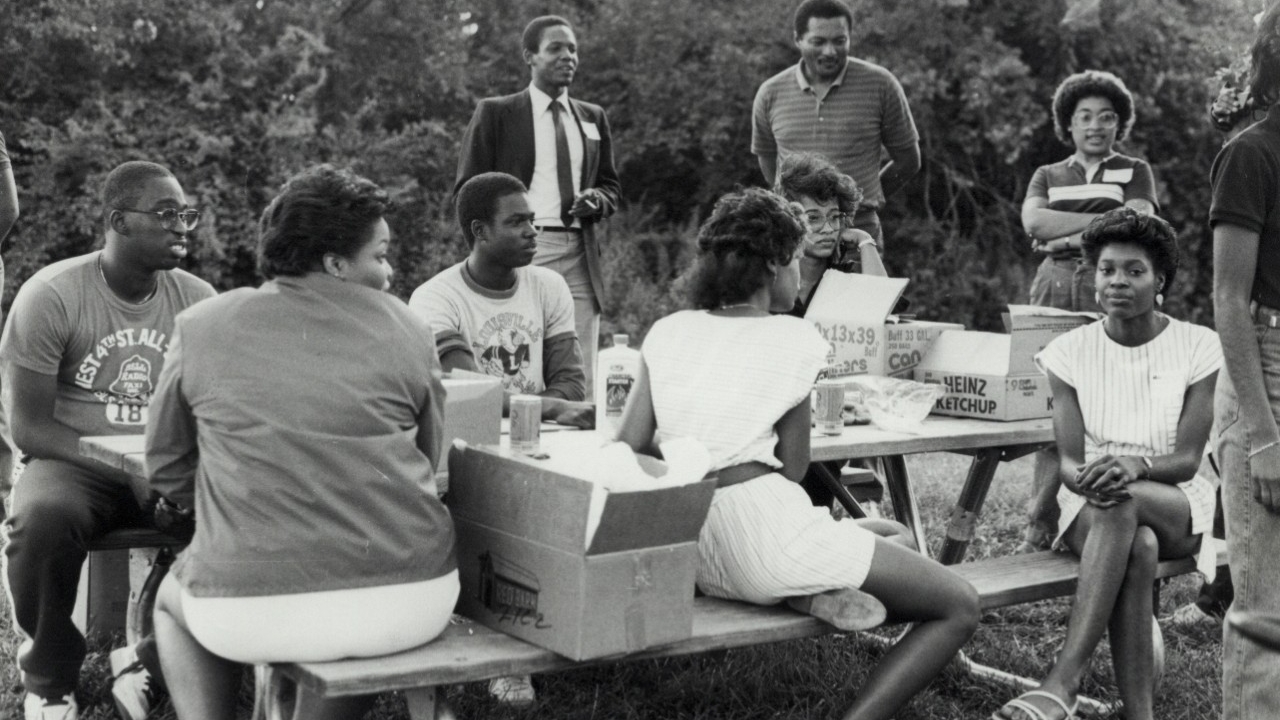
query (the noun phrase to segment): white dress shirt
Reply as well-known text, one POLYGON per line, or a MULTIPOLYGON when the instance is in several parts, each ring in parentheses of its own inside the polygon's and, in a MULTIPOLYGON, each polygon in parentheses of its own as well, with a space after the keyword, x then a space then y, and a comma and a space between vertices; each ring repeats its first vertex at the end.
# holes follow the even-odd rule
MULTIPOLYGON (((531 83, 530 92, 533 118, 535 149, 535 164, 528 191, 529 204, 535 213, 535 225, 562 226, 560 194, 556 163, 556 143, 554 122, 551 110, 552 98, 531 83)), ((555 101, 561 104, 564 113, 562 117, 569 149, 573 188, 575 195, 581 192, 581 178, 584 155, 584 143, 581 130, 570 106, 567 90, 563 90, 555 101)), ((571 227, 580 227, 580 222, 575 218, 571 227)))

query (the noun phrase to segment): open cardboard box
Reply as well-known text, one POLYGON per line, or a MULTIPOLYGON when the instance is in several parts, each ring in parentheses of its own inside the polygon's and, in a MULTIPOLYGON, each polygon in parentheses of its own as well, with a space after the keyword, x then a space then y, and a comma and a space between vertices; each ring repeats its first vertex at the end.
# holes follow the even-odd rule
POLYGON ((1047 378, 1035 367, 1034 356, 1055 337, 1071 329, 1095 320, 1098 316, 1092 313, 1075 313, 1033 306, 1010 305, 1005 318, 1010 334, 950 330, 942 332, 915 370, 915 379, 922 382, 942 384, 948 392, 935 403, 933 413, 1004 421, 1050 417, 1052 413, 1052 395, 1047 378))
MULTIPOLYGON (((688 638, 692 631, 692 609, 695 590, 696 542, 715 489, 714 480, 634 492, 608 492, 592 513, 593 482, 574 476, 561 459, 574 452, 575 443, 600 441, 593 433, 563 433, 542 438, 547 460, 537 460, 496 447, 453 447, 448 458, 453 485, 448 503, 457 527, 459 571, 462 587, 458 611, 490 627, 577 660, 631 652, 688 638)), ((641 457, 644 472, 656 477, 664 473, 663 463, 641 457)))
POLYGON ((890 314, 907 285, 906 279, 844 273, 836 270, 827 270, 805 314, 805 319, 812 321, 832 347, 828 365, 832 367, 831 378, 864 374, 910 378, 914 369, 938 335, 945 330, 964 328, 960 324, 917 320, 902 320, 890 314))

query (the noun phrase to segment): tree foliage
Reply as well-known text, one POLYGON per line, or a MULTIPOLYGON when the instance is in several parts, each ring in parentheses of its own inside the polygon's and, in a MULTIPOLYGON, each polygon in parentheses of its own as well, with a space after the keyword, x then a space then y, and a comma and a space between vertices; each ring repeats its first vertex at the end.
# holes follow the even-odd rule
MULTIPOLYGON (((658 314, 677 306, 671 283, 687 263, 696 224, 717 196, 739 185, 763 183, 750 150, 750 104, 761 81, 797 61, 790 24, 791 3, 763 0, 194 0, 178 4, 123 0, 6 0, 0 42, 0 123, 13 157, 23 214, 10 246, 6 306, 19 282, 47 262, 87 251, 101 240, 96 190, 108 169, 126 159, 151 158, 172 167, 205 217, 189 264, 222 289, 255 283, 256 216, 288 175, 316 161, 349 165, 388 188, 398 202, 391 219, 399 295, 463 255, 466 247, 452 223, 449 202, 458 141, 479 97, 517 91, 529 82, 518 42, 528 19, 550 11, 570 18, 578 29, 582 63, 573 94, 604 105, 610 116, 627 208, 608 233, 607 259, 613 284, 605 325, 641 334, 658 314)), ((1121 75, 1135 95, 1138 124, 1122 150, 1149 159, 1157 175, 1162 213, 1178 229, 1187 262, 1168 304, 1175 315, 1209 320, 1208 169, 1222 139, 1204 120, 1214 71, 1242 53, 1261 0, 1048 0, 855 0, 854 54, 890 68, 904 84, 920 133, 925 167, 885 212, 888 266, 913 281, 908 291, 920 313, 991 328, 1005 303, 1024 301, 1034 262, 1017 215, 1032 170, 1071 152, 1054 135, 1048 103, 1063 76, 1088 67, 1121 75)))

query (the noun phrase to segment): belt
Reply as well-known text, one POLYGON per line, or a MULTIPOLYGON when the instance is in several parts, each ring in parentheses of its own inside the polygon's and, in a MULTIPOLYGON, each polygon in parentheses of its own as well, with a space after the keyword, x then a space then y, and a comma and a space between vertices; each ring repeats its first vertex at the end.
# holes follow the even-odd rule
POLYGON ((535 228, 540 232, 575 233, 580 233, 582 232, 580 228, 566 228, 562 226, 550 225, 535 225, 535 228))
POLYGON ((1250 308, 1255 322, 1267 325, 1270 329, 1280 327, 1280 310, 1273 309, 1255 302, 1250 303, 1250 308))
POLYGON ((723 488, 742 483, 776 471, 762 462, 752 461, 724 468, 717 472, 717 489, 723 488))

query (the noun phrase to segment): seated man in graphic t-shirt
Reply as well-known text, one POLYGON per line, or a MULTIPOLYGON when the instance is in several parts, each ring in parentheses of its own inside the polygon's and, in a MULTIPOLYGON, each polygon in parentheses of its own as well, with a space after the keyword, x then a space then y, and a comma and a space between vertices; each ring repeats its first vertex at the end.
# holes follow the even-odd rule
POLYGON ((435 276, 415 290, 408 304, 432 324, 443 369, 472 369, 501 378, 505 393, 542 395, 542 419, 589 429, 594 426, 594 405, 586 401, 582 357, 575 331, 573 299, 565 279, 552 270, 532 265, 537 235, 523 182, 501 173, 484 173, 469 180, 457 191, 456 210, 464 235, 472 247, 469 257, 435 276))
MULTIPOLYGON (((175 177, 161 165, 137 161, 121 164, 107 176, 102 191, 105 249, 57 262, 36 273, 20 289, 12 305, 0 349, 5 406, 18 452, 27 465, 13 490, 5 580, 13 601, 14 616, 25 637, 17 655, 27 694, 24 707, 26 719, 77 718, 74 694, 87 645, 70 618, 88 542, 114 529, 148 524, 126 473, 80 455, 77 442, 84 436, 144 433, 151 398, 162 368, 178 312, 216 293, 209 284, 176 267, 187 254, 188 234, 199 218, 175 177)), ((135 662, 134 647, 112 652, 113 696, 125 720, 140 720, 148 714, 153 697, 149 675, 135 662)))

